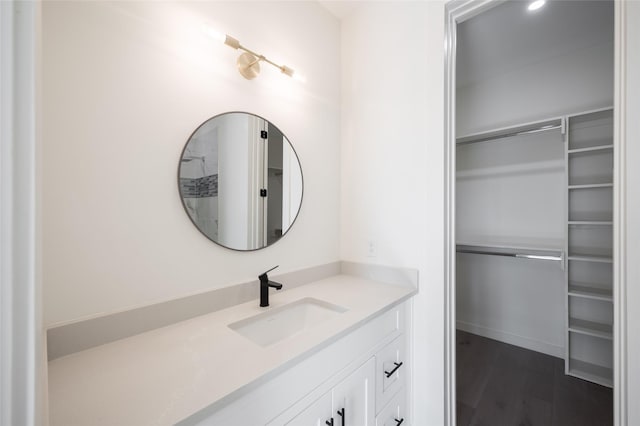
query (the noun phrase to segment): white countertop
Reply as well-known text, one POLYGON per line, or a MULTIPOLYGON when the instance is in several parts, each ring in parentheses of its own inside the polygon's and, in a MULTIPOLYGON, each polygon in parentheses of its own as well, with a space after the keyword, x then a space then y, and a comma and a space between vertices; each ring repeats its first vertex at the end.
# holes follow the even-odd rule
POLYGON ((51 426, 148 425, 173 424, 216 402, 222 405, 246 393, 269 378, 274 371, 290 367, 307 355, 324 347, 386 309, 408 298, 416 292, 414 287, 390 285, 347 275, 338 275, 282 292, 270 291, 270 308, 260 308, 256 300, 66 356, 49 362, 49 406, 51 426), (266 347, 261 347, 230 329, 226 325, 306 297, 312 297, 349 309, 343 313, 313 328, 266 347))

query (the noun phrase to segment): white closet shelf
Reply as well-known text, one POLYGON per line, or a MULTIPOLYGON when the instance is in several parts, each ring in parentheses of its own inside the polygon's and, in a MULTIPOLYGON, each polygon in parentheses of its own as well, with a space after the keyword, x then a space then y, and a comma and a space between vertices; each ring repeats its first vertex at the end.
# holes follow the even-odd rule
POLYGON ((612 142, 613 142, 612 138, 608 137, 609 138, 595 139, 587 140, 575 141, 567 147, 568 153, 579 152, 579 150, 587 150, 593 148, 597 150, 606 149, 601 147, 608 147, 613 145, 612 142))
POLYGON ((569 222, 612 222, 612 212, 601 211, 603 212, 570 212, 569 222))
POLYGON ((569 318, 569 331, 572 332, 609 340, 613 340, 613 332, 612 325, 606 324, 574 318, 569 318))
POLYGON ((608 150, 613 150, 613 144, 609 144, 605 145, 602 145, 583 148, 569 149, 567 151, 569 155, 575 154, 586 153, 597 151, 608 150))
POLYGON ((574 297, 578 297, 596 300, 612 302, 613 301, 612 290, 607 288, 590 286, 583 283, 570 281, 568 288, 568 295, 574 297))
POLYGON ((598 188, 611 188, 613 187, 613 183, 597 183, 595 184, 591 184, 573 185, 569 185, 568 188, 570 190, 574 190, 598 188))
POLYGON ((613 263, 613 260, 611 256, 588 255, 576 254, 572 254, 567 257, 568 261, 569 260, 604 263, 613 263))
POLYGON ((569 188, 579 187, 586 187, 584 186, 591 188, 596 186, 594 185, 602 185, 602 188, 607 188, 612 186, 613 174, 612 168, 611 170, 605 172, 601 171, 599 174, 595 174, 588 176, 569 176, 569 188))
POLYGON ((613 386, 613 369, 586 362, 570 358, 569 365, 570 363, 569 374, 576 377, 596 383, 604 386, 611 387, 613 386))
POLYGON ((613 225, 613 221, 568 221, 568 225, 571 226, 611 226, 613 225))

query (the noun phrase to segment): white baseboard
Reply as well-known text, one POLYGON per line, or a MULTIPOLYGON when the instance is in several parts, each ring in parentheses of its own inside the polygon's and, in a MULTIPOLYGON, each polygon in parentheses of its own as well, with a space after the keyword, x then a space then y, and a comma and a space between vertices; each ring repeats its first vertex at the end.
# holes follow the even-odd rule
POLYGON ((482 326, 462 321, 456 321, 456 328, 460 330, 492 339, 531 350, 543 353, 552 356, 564 359, 565 354, 565 350, 564 346, 560 346, 522 336, 482 326))

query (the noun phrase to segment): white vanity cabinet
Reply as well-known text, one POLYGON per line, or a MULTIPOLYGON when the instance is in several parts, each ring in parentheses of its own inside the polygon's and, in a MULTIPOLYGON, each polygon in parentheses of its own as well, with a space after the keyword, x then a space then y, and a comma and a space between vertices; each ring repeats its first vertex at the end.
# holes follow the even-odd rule
POLYGON ((375 377, 375 363, 373 358, 364 364, 335 387, 294 417, 291 421, 284 423, 288 426, 308 426, 313 425, 323 426, 327 425, 340 426, 344 425, 355 426, 374 426, 374 405, 369 396, 373 393, 375 377))
POLYGON ((401 391, 395 394, 387 405, 383 407, 376 417, 376 426, 405 426, 409 424, 408 421, 406 401, 406 393, 401 391))
POLYGON ((409 302, 397 305, 370 319, 340 339, 280 373, 267 382, 221 408, 212 407, 182 421, 178 425, 271 426, 330 426, 333 418, 333 426, 374 426, 382 421, 380 416, 398 412, 400 402, 404 414, 406 395, 405 377, 410 366, 409 360, 405 357, 409 302), (394 408, 386 408, 394 404, 394 408))
POLYGON ((407 353, 407 340, 404 333, 380 350, 378 352, 375 357, 376 363, 376 426, 391 426, 406 425, 409 423, 407 415, 406 397, 407 387, 406 383, 407 379, 407 370, 409 367, 407 353))
POLYGON ((288 422, 285 424, 288 426, 325 426, 327 421, 332 418, 334 413, 333 408, 333 402, 332 393, 328 392, 322 396, 288 422))
POLYGON ((377 375, 376 386, 376 405, 379 410, 388 403, 394 395, 404 388, 405 376, 405 372, 408 366, 405 351, 405 341, 404 336, 400 336, 376 354, 376 371, 377 375))

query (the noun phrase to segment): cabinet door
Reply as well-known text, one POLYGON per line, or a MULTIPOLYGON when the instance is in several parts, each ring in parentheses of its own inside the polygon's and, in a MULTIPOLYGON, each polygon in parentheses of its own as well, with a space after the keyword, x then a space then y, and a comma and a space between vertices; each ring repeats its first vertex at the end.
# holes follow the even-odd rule
MULTIPOLYGON (((326 420, 330 422, 332 415, 332 396, 331 392, 328 392, 294 417, 294 418, 285 424, 288 426, 326 426, 326 420)), ((334 425, 340 424, 334 420, 334 425)))
POLYGON ((376 419, 376 426, 409 426, 409 422, 407 418, 405 396, 405 390, 401 389, 397 394, 393 396, 387 405, 381 409, 376 419))
POLYGON ((405 372, 408 367, 404 351, 405 341, 404 336, 400 336, 376 354, 376 407, 378 411, 382 409, 399 390, 404 386, 405 378, 405 372))
POLYGON ((374 385, 375 375, 375 359, 371 358, 347 378, 334 388, 333 393, 333 415, 335 419, 334 426, 373 426, 375 421, 374 416, 374 393, 375 389, 374 385))

